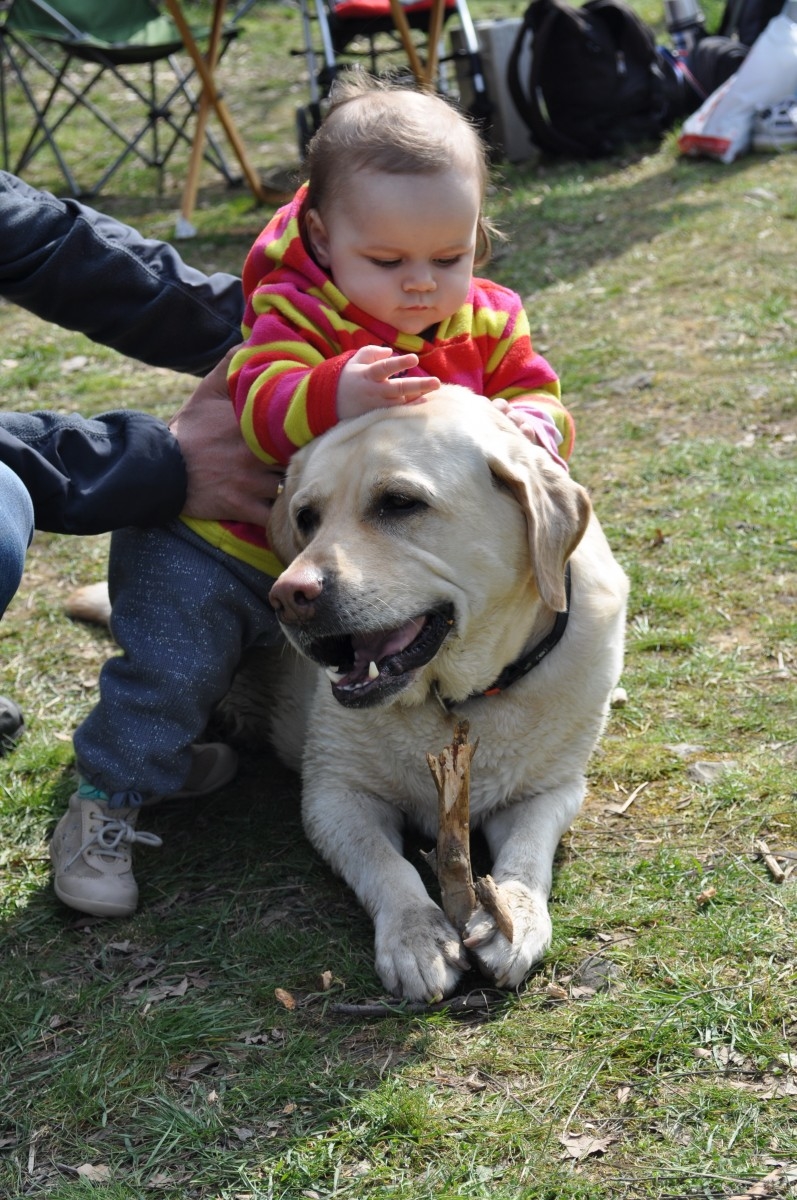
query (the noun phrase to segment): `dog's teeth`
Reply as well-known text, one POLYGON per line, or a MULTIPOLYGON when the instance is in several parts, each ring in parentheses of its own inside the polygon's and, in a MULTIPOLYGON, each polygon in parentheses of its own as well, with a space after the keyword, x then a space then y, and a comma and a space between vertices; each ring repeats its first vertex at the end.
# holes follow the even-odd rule
POLYGON ((339 682, 343 677, 343 673, 341 673, 337 667, 329 666, 325 668, 325 672, 333 684, 339 682))
POLYGON ((369 665, 368 676, 370 680, 376 680, 379 676, 379 670, 375 662, 371 661, 369 665))

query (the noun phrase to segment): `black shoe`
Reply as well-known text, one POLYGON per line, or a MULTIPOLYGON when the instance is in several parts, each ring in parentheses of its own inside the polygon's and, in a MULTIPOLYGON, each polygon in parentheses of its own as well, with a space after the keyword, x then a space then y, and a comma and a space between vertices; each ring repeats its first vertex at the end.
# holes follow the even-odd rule
POLYGON ((15 702, 0 695, 0 757, 14 748, 15 743, 24 730, 24 719, 21 711, 15 702))

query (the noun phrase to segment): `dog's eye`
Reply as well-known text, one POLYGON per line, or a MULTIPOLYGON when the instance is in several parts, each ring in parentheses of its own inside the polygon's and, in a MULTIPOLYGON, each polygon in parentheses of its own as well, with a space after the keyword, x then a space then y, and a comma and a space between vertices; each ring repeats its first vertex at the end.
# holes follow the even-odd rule
POLYGON ((318 511, 308 505, 298 508, 294 516, 294 520, 297 531, 303 536, 310 536, 316 529, 319 523, 318 511))
POLYGON ((428 506, 426 502, 414 496, 398 492, 386 492, 380 496, 377 507, 379 517, 403 516, 424 511, 428 506))

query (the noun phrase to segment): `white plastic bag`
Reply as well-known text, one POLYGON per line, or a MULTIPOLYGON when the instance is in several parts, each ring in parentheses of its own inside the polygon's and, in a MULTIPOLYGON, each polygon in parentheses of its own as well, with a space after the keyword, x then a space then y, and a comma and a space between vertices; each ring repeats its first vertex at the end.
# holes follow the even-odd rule
POLYGON ((772 19, 753 45, 738 71, 709 96, 700 108, 685 120, 678 141, 679 148, 685 155, 714 157, 728 164, 751 148, 753 117, 757 111, 782 101, 784 97, 797 93, 797 23, 786 12, 797 8, 796 0, 791 0, 784 12, 772 19))

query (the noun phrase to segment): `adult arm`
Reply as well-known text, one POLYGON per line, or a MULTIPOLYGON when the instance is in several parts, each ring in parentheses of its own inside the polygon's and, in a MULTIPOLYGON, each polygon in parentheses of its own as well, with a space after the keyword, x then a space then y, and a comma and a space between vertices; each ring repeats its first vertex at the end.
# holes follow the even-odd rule
POLYGON ((161 523, 178 515, 186 500, 187 472, 179 444, 166 425, 154 417, 135 411, 110 412, 91 419, 51 413, 0 413, 0 459, 19 476, 33 500, 35 525, 38 529, 69 534, 94 534, 133 524, 146 526, 161 523))
POLYGON ((265 525, 282 473, 269 470, 251 453, 242 438, 226 388, 227 355, 197 387, 168 426, 155 417, 136 411, 111 412, 92 419, 46 412, 26 414, 0 412, 0 459, 21 478, 33 501, 37 529, 76 534, 97 533, 127 525, 149 525, 165 522, 182 512, 195 518, 240 521, 265 525))
POLYGON ((207 373, 240 338, 243 299, 240 279, 221 272, 209 276, 187 265, 171 245, 142 237, 135 229, 72 199, 60 199, 31 187, 8 172, 0 172, 0 295, 54 324, 84 333, 88 338, 148 364, 199 375, 207 373))

